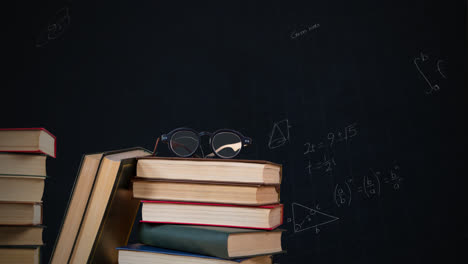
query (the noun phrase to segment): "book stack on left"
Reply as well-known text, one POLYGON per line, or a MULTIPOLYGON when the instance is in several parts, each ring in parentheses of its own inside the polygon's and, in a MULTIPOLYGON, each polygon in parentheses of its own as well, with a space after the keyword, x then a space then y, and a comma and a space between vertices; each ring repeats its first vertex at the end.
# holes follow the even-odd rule
POLYGON ((0 129, 0 263, 14 264, 19 263, 40 263, 40 249, 43 244, 42 235, 43 230, 42 221, 42 198, 44 190, 44 183, 46 176, 46 156, 56 157, 56 141, 54 135, 42 128, 19 129, 0 129))

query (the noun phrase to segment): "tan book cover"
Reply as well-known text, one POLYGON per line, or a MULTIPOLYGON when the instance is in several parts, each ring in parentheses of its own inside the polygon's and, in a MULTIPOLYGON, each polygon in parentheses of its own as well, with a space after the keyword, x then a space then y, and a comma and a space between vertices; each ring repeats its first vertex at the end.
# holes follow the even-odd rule
POLYGON ((208 182, 222 182, 230 184, 240 183, 253 184, 280 185, 282 176, 282 165, 266 161, 260 160, 227 159, 195 158, 162 157, 147 156, 138 159, 137 170, 137 178, 156 180, 172 180, 208 182))
POLYGON ((51 260, 51 264, 76 263, 117 263, 118 253, 115 248, 126 244, 139 206, 139 201, 132 198, 130 181, 136 172, 136 157, 147 156, 150 152, 141 148, 128 149, 108 152, 85 156, 80 169, 62 226, 60 234, 53 251, 51 260))

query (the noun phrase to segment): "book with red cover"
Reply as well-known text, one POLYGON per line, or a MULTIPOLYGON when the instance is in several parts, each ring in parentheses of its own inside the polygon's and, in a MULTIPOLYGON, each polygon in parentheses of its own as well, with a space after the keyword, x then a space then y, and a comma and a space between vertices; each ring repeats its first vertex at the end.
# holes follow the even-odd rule
POLYGON ((50 132, 44 128, 0 128, 0 152, 9 152, 32 153, 45 154, 55 158, 56 156, 56 137, 50 132))
POLYGON ((164 201, 142 200, 142 218, 141 222, 150 223, 163 223, 193 225, 204 225, 243 228, 271 230, 275 229, 283 223, 283 205, 279 204, 258 206, 236 205, 230 204, 202 203, 164 201))

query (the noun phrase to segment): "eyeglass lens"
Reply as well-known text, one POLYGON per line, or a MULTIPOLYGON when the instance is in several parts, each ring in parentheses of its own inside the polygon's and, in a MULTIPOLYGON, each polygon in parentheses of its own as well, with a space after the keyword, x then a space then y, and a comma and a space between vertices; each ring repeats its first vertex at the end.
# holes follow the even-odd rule
POLYGON ((175 133, 172 135, 170 142, 171 147, 175 154, 182 157, 186 157, 192 155, 197 149, 199 145, 199 139, 197 135, 192 131, 179 131, 175 133))
POLYGON ((242 146, 241 142, 241 138, 236 134, 231 132, 221 132, 216 134, 215 134, 212 139, 212 144, 214 151, 219 156, 223 158, 231 158, 236 156, 240 151, 242 146))

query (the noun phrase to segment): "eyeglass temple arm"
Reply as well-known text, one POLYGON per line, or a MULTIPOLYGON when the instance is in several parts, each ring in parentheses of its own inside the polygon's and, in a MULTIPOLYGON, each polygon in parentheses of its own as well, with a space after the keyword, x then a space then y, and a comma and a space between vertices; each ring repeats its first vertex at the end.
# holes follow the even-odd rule
MULTIPOLYGON (((155 156, 157 147, 160 140, 162 137, 163 142, 168 142, 164 140, 167 140, 167 136, 166 135, 162 135, 162 136, 157 138, 154 149, 152 155, 153 156, 155 156)), ((177 143, 178 142, 172 142, 172 144, 178 147, 182 147, 185 148, 186 151, 190 152, 190 148, 189 150, 185 145, 177 143)))
POLYGON ((160 137, 158 137, 155 143, 155 145, 152 155, 153 156, 157 155, 156 154, 157 147, 160 140, 160 137))

